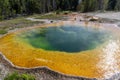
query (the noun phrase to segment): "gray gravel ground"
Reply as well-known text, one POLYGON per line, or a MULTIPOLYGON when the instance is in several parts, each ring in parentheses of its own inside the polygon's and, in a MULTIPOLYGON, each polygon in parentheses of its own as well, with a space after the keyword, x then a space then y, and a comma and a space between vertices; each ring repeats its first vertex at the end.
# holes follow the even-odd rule
POLYGON ((111 20, 111 22, 112 22, 118 25, 119 27, 120 25, 120 12, 105 12, 103 13, 96 12, 92 13, 87 13, 88 15, 95 16, 106 19, 111 20))

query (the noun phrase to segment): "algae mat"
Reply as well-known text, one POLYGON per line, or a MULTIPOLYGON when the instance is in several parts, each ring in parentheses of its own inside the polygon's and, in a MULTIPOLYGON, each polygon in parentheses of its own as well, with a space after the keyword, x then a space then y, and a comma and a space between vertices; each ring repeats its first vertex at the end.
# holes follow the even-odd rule
POLYGON ((0 51, 15 65, 21 67, 25 67, 29 68, 36 67, 44 66, 48 67, 53 70, 62 73, 70 75, 81 76, 92 78, 106 78, 110 77, 114 74, 118 73, 120 69, 119 63, 120 61, 120 56, 119 51, 120 47, 120 41, 119 43, 120 37, 119 33, 120 29, 116 25, 102 24, 92 23, 88 23, 65 21, 67 22, 62 22, 58 23, 48 24, 27 29, 21 30, 14 32, 8 34, 0 38, 0 51))

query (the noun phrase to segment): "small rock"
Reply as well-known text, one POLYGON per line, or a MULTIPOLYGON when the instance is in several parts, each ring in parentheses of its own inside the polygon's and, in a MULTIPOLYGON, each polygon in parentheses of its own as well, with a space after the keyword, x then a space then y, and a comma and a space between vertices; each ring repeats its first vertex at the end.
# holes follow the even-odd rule
POLYGON ((92 17, 88 20, 91 21, 99 21, 101 19, 97 17, 92 17))

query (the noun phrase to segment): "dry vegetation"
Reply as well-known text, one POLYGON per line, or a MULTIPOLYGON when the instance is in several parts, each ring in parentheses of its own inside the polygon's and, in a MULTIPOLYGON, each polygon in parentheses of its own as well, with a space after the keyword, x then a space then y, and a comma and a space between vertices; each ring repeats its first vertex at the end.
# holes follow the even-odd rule
POLYGON ((33 21, 35 22, 27 20, 26 19, 22 17, 23 18, 18 18, 10 20, 1 21, 0 24, 0 34, 4 34, 11 30, 17 29, 20 28, 29 27, 34 25, 37 24, 43 23, 44 22, 33 21))

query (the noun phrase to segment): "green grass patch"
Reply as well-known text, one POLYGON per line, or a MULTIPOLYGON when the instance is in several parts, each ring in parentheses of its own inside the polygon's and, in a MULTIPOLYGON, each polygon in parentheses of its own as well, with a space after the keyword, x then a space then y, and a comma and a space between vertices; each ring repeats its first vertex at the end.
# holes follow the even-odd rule
POLYGON ((8 32, 5 30, 0 30, 0 34, 6 34, 8 32))
POLYGON ((9 74, 3 79, 6 80, 35 80, 35 77, 29 74, 18 74, 16 71, 15 73, 9 74))
POLYGON ((45 14, 35 14, 30 17, 33 17, 37 19, 50 19, 59 20, 64 19, 65 15, 69 14, 70 13, 72 12, 70 11, 63 11, 57 10, 57 11, 45 14))
POLYGON ((45 15, 39 15, 34 18, 39 19, 56 19, 54 20, 58 19, 62 19, 64 17, 62 15, 52 14, 47 14, 45 15))

